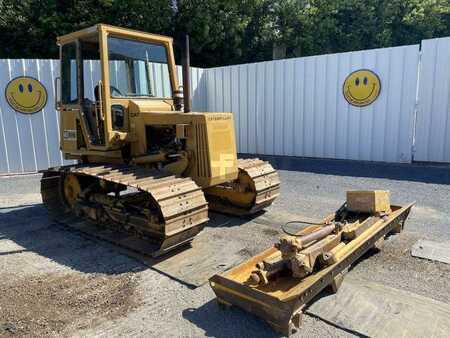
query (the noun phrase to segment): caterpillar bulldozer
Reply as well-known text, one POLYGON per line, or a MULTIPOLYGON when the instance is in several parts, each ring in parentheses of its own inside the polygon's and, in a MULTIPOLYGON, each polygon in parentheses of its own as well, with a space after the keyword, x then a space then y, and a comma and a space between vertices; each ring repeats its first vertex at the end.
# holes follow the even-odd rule
POLYGON ((41 186, 42 199, 52 217, 58 219, 69 213, 121 231, 127 232, 157 244, 157 250, 151 254, 158 256, 189 242, 201 231, 208 219, 208 210, 237 215, 253 214, 269 206, 279 194, 279 176, 270 164, 258 159, 237 159, 233 113, 191 112, 189 62, 189 41, 187 37, 183 61, 183 86, 178 85, 172 38, 133 30, 99 24, 92 27, 59 37, 57 41, 60 48, 60 77, 55 80, 55 104, 60 114, 60 147, 65 159, 76 160, 76 164, 52 168, 43 171, 41 186))

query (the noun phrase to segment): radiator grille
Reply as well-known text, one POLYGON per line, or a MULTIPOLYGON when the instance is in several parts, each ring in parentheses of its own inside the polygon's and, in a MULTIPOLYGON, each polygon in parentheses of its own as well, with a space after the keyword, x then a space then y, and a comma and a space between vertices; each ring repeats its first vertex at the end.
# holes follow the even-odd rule
POLYGON ((209 155, 208 150, 208 143, 207 136, 206 125, 202 124, 197 124, 195 127, 196 132, 197 154, 197 175, 200 177, 211 177, 211 172, 209 155))

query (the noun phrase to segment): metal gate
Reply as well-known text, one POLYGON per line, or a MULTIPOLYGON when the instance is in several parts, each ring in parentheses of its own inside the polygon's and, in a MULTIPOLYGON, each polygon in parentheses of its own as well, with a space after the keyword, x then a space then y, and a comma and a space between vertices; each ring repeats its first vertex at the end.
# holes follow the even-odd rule
POLYGON ((422 41, 422 50, 419 80, 419 90, 416 129, 416 136, 415 145, 416 151, 414 159, 418 161, 445 162, 450 162, 450 55, 450 38, 442 38, 422 41))

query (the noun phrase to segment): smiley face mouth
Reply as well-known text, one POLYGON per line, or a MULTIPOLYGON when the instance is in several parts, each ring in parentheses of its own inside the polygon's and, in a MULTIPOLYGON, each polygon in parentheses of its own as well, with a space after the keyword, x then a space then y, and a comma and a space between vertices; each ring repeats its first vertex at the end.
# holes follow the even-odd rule
POLYGON ((364 98, 357 98, 352 95, 351 91, 351 87, 350 84, 347 88, 347 92, 350 97, 355 101, 360 102, 366 101, 369 97, 371 97, 374 91, 375 91, 376 85, 374 84, 372 84, 372 89, 370 93, 364 98))
POLYGON ((38 95, 37 99, 35 103, 29 106, 24 105, 19 103, 17 99, 14 97, 14 93, 12 92, 11 91, 10 95, 16 105, 22 108, 30 109, 36 106, 39 102, 41 98, 42 93, 40 92, 42 91, 37 91, 38 95))

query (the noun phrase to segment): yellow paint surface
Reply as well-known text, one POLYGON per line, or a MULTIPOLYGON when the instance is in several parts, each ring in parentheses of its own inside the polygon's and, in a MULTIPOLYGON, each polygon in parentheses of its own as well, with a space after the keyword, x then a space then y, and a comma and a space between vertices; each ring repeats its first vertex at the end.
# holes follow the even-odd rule
POLYGON ((15 110, 22 113, 29 114, 35 113, 41 110, 45 105, 47 101, 47 92, 44 86, 36 79, 29 77, 21 76, 23 77, 18 77, 10 81, 6 87, 5 92, 6 99, 11 107, 15 110))
POLYGON ((350 74, 346 79, 343 86, 343 92, 344 96, 349 103, 354 106, 361 107, 367 106, 374 102, 378 97, 380 93, 381 89, 381 83, 379 77, 375 73, 370 70, 366 70, 358 70, 350 74))

